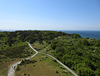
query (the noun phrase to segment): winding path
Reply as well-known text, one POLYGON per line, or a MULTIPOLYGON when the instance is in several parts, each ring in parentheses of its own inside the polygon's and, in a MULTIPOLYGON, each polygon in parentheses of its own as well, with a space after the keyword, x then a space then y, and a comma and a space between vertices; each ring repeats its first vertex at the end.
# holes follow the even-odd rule
MULTIPOLYGON (((8 73, 8 76, 14 76, 15 71, 15 67, 18 67, 16 66, 22 62, 20 61, 18 62, 17 62, 11 65, 8 73)), ((29 60, 30 59, 39 53, 38 51, 37 51, 27 42, 29 46, 30 46, 32 50, 36 52, 35 54, 28 58, 25 59, 29 60)))
POLYGON ((56 61, 64 67, 73 74, 73 75, 78 76, 78 75, 65 65, 57 59, 54 57, 48 54, 47 55, 49 56, 56 60, 56 61))
POLYGON ((73 75, 78 76, 75 72, 73 72, 70 68, 65 65, 60 61, 51 55, 45 53, 39 52, 40 53, 47 55, 55 60, 65 68, 73 74, 73 75))
MULTIPOLYGON (((60 64, 73 74, 73 75, 78 76, 78 75, 65 65, 57 59, 51 55, 45 53, 42 53, 48 55, 49 56, 54 59, 60 64)), ((11 65, 10 69, 8 73, 8 76, 14 76, 15 70, 14 68, 19 64, 22 62, 20 61, 18 62, 14 63, 16 64, 11 65)), ((27 42, 31 49, 36 52, 35 54, 28 58, 25 59, 30 59, 39 53, 41 53, 43 52, 39 52, 32 47, 30 43, 27 42)))

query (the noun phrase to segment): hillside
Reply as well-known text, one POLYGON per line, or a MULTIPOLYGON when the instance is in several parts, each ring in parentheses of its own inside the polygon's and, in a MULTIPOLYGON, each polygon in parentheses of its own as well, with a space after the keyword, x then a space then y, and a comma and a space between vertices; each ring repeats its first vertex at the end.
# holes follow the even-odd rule
POLYGON ((37 76, 60 76, 58 75, 63 76, 75 76, 72 74, 62 66, 53 59, 44 54, 39 53, 39 55, 38 53, 35 57, 28 61, 25 61, 23 64, 22 62, 20 66, 19 64, 16 70, 15 75, 16 76, 23 76, 25 75, 28 76, 26 75, 30 76, 34 76, 32 75, 37 76), (33 61, 32 63, 30 62, 33 61))
POLYGON ((43 38, 46 42, 48 42, 49 44, 50 40, 51 40, 55 37, 58 37, 59 35, 64 36, 62 35, 66 35, 66 33, 59 32, 49 31, 48 32, 44 31, 20 31, 10 32, 4 31, 6 32, 1 31, 3 32, 0 32, 0 67, 1 65, 0 70, 0 76, 7 76, 7 75, 10 65, 22 59, 32 55, 33 53, 34 55, 34 53, 30 47, 29 47, 25 41, 27 41, 31 43, 36 42, 34 41, 39 41, 39 43, 42 43, 43 38), (43 35, 45 36, 42 36, 43 35))
MULTIPOLYGON (((27 41, 31 43, 34 48, 38 51, 47 53, 52 55, 62 62, 77 73, 78 75, 83 76, 98 76, 100 75, 99 70, 100 72, 100 41, 99 39, 95 39, 83 38, 79 35, 77 34, 69 34, 61 32, 51 31, 33 31, 29 30, 31 31, 24 31, 6 32, 0 32, 0 65, 2 65, 5 67, 1 67, 0 70, 0 75, 6 76, 10 65, 15 62, 22 59, 32 55, 34 52, 29 47, 25 41, 27 41), (4 73, 5 71, 5 75, 4 73), (4 70, 1 70, 2 69, 4 70)), ((35 60, 37 60, 36 65, 38 65, 45 64, 42 61, 40 62, 41 59, 37 57, 36 59, 36 57, 32 59, 35 60)), ((63 73, 60 72, 64 70, 60 70, 54 69, 58 73, 62 75, 60 76, 64 76, 63 73)), ((58 66, 52 65, 51 66, 51 67, 56 67, 58 66)), ((47 64, 43 66, 46 66, 48 69, 48 64, 47 64)), ((21 69, 18 74, 23 70, 21 69)), ((42 56, 44 56, 40 54, 40 58, 42 56)), ((32 64, 26 64, 29 66, 32 64)), ((20 68, 24 68, 26 67, 22 67, 20 68)), ((18 76, 17 73, 15 74, 18 76)), ((70 73, 68 73, 69 75, 70 76, 70 73)), ((52 63, 51 60, 50 63, 52 63)), ((30 68, 28 67, 27 67, 28 69, 30 68)), ((52 70, 54 68, 50 69, 52 70)), ((40 67, 39 65, 38 68, 40 67)), ((35 69, 37 69, 36 67, 35 69)), ((52 72, 54 71, 50 71, 52 72)), ((29 74, 28 72, 27 74, 29 74)), ((64 75, 66 76, 66 74, 64 75)), ((26 70, 27 72, 27 69, 26 70)), ((55 73, 56 75, 56 72, 55 73)))
POLYGON ((47 53, 54 56, 55 57, 59 60, 61 61, 70 68, 75 71, 76 71, 76 73, 80 76, 98 76, 100 75, 99 70, 100 72, 100 63, 99 65, 100 61, 100 41, 99 39, 95 39, 79 38, 74 38, 70 36, 60 36, 52 40, 51 44, 45 44, 47 43, 41 44, 39 46, 39 42, 37 42, 33 43, 33 47, 39 51, 46 53, 47 53))
POLYGON ((99 65, 100 61, 100 40, 93 39, 79 38, 74 38, 66 36, 60 36, 62 37, 55 38, 47 49, 46 52, 53 55, 54 56, 65 64, 72 69, 75 70, 78 75, 83 76, 98 76, 100 75, 99 71, 100 73, 100 63, 99 65))

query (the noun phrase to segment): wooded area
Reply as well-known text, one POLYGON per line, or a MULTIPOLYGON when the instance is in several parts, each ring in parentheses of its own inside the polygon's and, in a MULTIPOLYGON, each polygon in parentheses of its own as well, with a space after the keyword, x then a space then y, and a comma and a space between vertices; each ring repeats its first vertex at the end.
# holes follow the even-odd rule
POLYGON ((23 31, 7 32, 0 32, 0 61, 2 61, 2 59, 11 58, 23 58, 31 55, 32 53, 32 51, 27 51, 26 47, 28 47, 27 43, 24 41, 27 41, 31 43, 32 44, 37 41, 42 45, 44 40, 48 45, 50 45, 49 49, 47 49, 47 52, 52 50, 53 51, 52 53, 55 57, 61 61, 70 68, 74 70, 78 75, 83 76, 100 76, 100 39, 96 39, 82 38, 80 35, 76 34, 68 34, 63 32, 49 31, 34 31, 28 30, 30 31, 23 31))

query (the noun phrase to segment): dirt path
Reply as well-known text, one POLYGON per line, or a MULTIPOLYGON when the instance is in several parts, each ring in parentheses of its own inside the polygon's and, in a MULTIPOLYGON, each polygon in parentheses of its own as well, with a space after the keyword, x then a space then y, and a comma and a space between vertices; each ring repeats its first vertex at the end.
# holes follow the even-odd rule
MULTIPOLYGON (((16 64, 11 65, 10 69, 8 73, 8 76, 14 76, 15 71, 15 67, 18 67, 16 66, 22 62, 20 61, 18 62, 14 63, 16 64)), ((45 54, 51 57, 57 61, 57 62, 63 66, 74 75, 77 76, 78 76, 78 75, 65 65, 57 59, 51 55, 44 53, 42 54, 45 54)), ((25 59, 30 59, 39 53, 43 53, 41 52, 39 52, 32 47, 30 43, 27 42, 31 49, 36 52, 35 54, 28 58, 25 59)))
POLYGON ((48 54, 47 55, 49 56, 56 60, 56 61, 64 67, 73 74, 73 75, 78 76, 78 75, 65 65, 57 59, 54 57, 48 54))
MULTIPOLYGON (((18 62, 17 62, 11 65, 8 73, 8 76, 14 76, 15 71, 15 67, 18 67, 16 66, 22 62, 20 61, 18 62)), ((28 58, 26 58, 27 60, 32 58, 39 53, 37 52, 39 51, 37 51, 27 42, 29 46, 32 50, 36 52, 35 54, 28 58)))

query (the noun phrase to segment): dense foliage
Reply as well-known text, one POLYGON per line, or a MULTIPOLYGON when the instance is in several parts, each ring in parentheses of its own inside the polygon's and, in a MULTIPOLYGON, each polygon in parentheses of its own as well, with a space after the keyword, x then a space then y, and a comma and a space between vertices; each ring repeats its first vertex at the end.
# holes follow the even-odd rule
POLYGON ((62 37, 60 37, 53 40, 51 44, 51 47, 53 51, 54 49, 53 53, 55 57, 61 61, 66 65, 77 72, 78 75, 83 76, 100 76, 100 40, 93 39, 79 38, 74 38, 66 36, 62 37))
POLYGON ((21 41, 25 42, 26 41, 30 41, 30 43, 32 43, 36 41, 39 41, 41 44, 42 40, 47 40, 48 41, 54 39, 56 37, 60 36, 69 35, 67 34, 62 32, 48 31, 16 31, 14 32, 0 32, 0 37, 1 41, 5 39, 4 38, 6 39, 4 43, 6 44, 10 44, 8 45, 10 46, 17 41, 17 42, 21 41))
POLYGON ((39 41, 40 44, 43 44, 42 40, 43 41, 44 40, 48 43, 50 43, 52 39, 54 39, 56 37, 61 36, 68 35, 68 34, 61 32, 47 31, 17 31, 13 32, 0 32, 0 59, 7 58, 7 57, 12 58, 21 58, 26 57, 32 54, 30 53, 32 52, 26 51, 25 52, 25 48, 28 47, 27 43, 24 42, 27 41, 31 43, 31 44, 35 42, 35 41, 39 41))
MULTIPOLYGON (((41 44, 43 44, 43 41, 46 41, 47 44, 50 44, 50 50, 48 50, 48 51, 52 50, 53 52, 52 53, 55 57, 61 61, 66 65, 77 72, 78 75, 83 76, 100 76, 100 40, 95 39, 83 38, 80 35, 76 34, 68 34, 63 32, 49 31, 16 31, 14 32, 0 32, 0 59, 7 58, 7 57, 12 58, 21 58, 29 56, 32 52, 31 51, 27 51, 25 50, 28 45, 24 42, 26 41, 30 42, 32 44, 37 41, 41 44)), ((24 63, 24 62, 25 61, 21 62, 24 63)), ((28 60, 27 63, 29 62, 28 60)))

